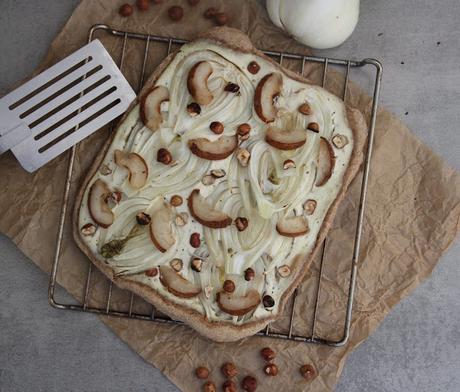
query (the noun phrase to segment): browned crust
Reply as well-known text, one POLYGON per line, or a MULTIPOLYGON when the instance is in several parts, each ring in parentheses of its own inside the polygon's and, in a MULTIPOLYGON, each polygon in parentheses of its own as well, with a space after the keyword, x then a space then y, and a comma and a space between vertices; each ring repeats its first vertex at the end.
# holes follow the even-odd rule
POLYGON ((208 221, 203 219, 195 213, 193 206, 193 199, 195 195, 199 195, 200 192, 199 189, 194 189, 191 193, 187 201, 189 210, 192 216, 201 224, 207 227, 213 228, 215 229, 224 228, 232 224, 232 220, 229 216, 225 220, 219 221, 208 221))
MULTIPOLYGON (((279 316, 272 316, 261 320, 253 321, 243 325, 237 326, 224 322, 213 322, 206 319, 202 314, 178 304, 174 303, 161 295, 153 288, 139 282, 132 281, 125 277, 115 277, 113 271, 103 260, 96 257, 82 240, 78 225, 78 218, 83 195, 88 184, 102 162, 116 132, 113 133, 95 159, 78 193, 73 214, 73 232, 74 238, 79 247, 87 256, 105 275, 119 286, 134 292, 153 304, 160 311, 168 314, 174 319, 183 321, 204 336, 216 341, 235 341, 254 334, 261 330, 269 323, 275 320, 279 316)), ((317 237, 314 247, 303 263, 300 259, 294 261, 296 277, 281 297, 277 315, 281 315, 285 305, 297 286, 301 283, 308 271, 310 265, 317 254, 332 224, 339 205, 345 196, 346 191, 359 169, 363 160, 365 141, 367 137, 365 120, 359 111, 347 106, 347 117, 354 136, 354 147, 348 168, 344 175, 341 189, 338 195, 329 208, 317 237)), ((278 64, 253 47, 252 43, 246 35, 238 30, 219 26, 200 36, 213 42, 234 50, 254 54, 263 58, 287 76, 303 83, 309 83, 306 79, 291 71, 284 69, 278 64)), ((142 91, 139 100, 148 91, 175 56, 175 52, 166 58, 151 76, 142 91)), ((133 102, 127 113, 134 107, 137 102, 133 102)), ((125 120, 126 114, 121 120, 125 120)))

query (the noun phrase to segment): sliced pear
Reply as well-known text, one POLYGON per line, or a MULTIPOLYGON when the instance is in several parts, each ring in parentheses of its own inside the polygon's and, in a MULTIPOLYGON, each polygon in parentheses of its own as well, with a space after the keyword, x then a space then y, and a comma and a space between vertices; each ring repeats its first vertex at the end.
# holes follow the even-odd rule
POLYGON ((238 146, 238 140, 236 136, 222 136, 215 141, 210 141, 204 138, 194 139, 190 140, 189 146, 192 152, 196 155, 204 159, 213 160, 222 160, 226 158, 232 154, 238 146))
POLYGON ((305 217, 301 216, 296 216, 294 217, 288 217, 279 219, 279 220, 276 226, 276 230, 280 235, 288 237, 296 237, 304 235, 308 233, 309 229, 308 222, 305 217))
POLYGON ((328 181, 332 174, 335 164, 335 159, 333 147, 331 145, 325 138, 321 137, 320 142, 318 156, 318 160, 317 175, 315 185, 318 187, 322 186, 328 181))
POLYGON ((220 309, 224 312, 234 316, 240 316, 244 315, 253 310, 258 306, 261 300, 259 293, 255 290, 250 290, 243 296, 237 296, 227 292, 223 291, 217 293, 217 303, 220 309))
POLYGON ((160 281, 167 289, 171 293, 178 297, 183 298, 191 298, 196 296, 201 293, 201 289, 180 275, 170 267, 165 265, 159 266, 160 274, 160 281))
POLYGON ((213 96, 211 92, 208 87, 207 82, 209 77, 212 73, 213 69, 210 63, 206 61, 202 61, 197 63, 193 66, 189 72, 187 80, 187 87, 189 92, 197 103, 201 105, 205 105, 209 104, 213 100, 213 96))
POLYGON ((274 121, 277 115, 277 110, 274 105, 274 100, 276 96, 280 94, 283 82, 282 77, 280 73, 270 73, 261 79, 256 88, 254 96, 254 108, 257 114, 261 119, 263 121, 267 123, 274 121))
POLYGON ((95 223, 104 228, 109 227, 114 221, 114 215, 107 203, 108 197, 112 193, 107 184, 102 180, 98 178, 92 185, 89 191, 88 200, 88 206, 89 212, 91 216, 95 223))
POLYGON ((155 86, 147 93, 143 97, 141 101, 140 108, 140 112, 141 118, 145 126, 146 126, 153 131, 156 131, 160 126, 163 121, 163 118, 161 114, 161 103, 169 100, 169 91, 166 87, 162 86, 155 86))
POLYGON ((301 130, 280 130, 274 127, 269 127, 266 132, 265 139, 267 143, 276 148, 282 150, 293 150, 298 148, 304 145, 306 141, 307 136, 305 131, 301 130))
POLYGON ((154 212, 151 217, 150 230, 150 236, 152 241, 155 246, 159 251, 164 253, 168 250, 175 244, 176 240, 172 227, 173 214, 170 208, 163 206, 154 212))
POLYGON ((188 199, 188 206, 191 214, 198 222, 207 227, 214 228, 224 228, 232 224, 232 219, 228 215, 223 212, 216 210, 208 203, 204 197, 200 195, 200 191, 197 189, 193 190, 188 199))
POLYGON ((126 168, 129 172, 128 180, 132 187, 138 189, 142 187, 146 184, 148 176, 148 168, 147 164, 143 158, 139 154, 132 152, 128 153, 120 150, 115 150, 114 152, 115 162, 118 166, 126 168))

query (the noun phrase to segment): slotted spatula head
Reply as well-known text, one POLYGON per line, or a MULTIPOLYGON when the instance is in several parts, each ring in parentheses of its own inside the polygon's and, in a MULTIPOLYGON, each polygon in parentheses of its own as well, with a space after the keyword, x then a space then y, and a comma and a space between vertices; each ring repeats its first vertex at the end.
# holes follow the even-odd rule
POLYGON ((125 112, 129 105, 137 96, 99 40, 95 40, 29 81, 0 100, 0 154, 10 149, 24 168, 31 173, 125 112))

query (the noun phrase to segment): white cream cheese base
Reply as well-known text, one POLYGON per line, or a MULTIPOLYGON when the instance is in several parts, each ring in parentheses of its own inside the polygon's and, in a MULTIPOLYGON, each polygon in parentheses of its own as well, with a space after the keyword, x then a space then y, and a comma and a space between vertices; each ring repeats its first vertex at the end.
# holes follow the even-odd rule
POLYGON ((147 225, 141 234, 128 241, 121 254, 106 260, 116 274, 151 287, 167 299, 206 316, 210 321, 226 321, 239 324, 262 319, 277 313, 280 298, 294 280, 301 265, 293 266, 294 260, 306 260, 314 246, 326 213, 338 194, 353 151, 353 134, 349 126, 343 102, 322 88, 298 82, 283 74, 283 88, 275 103, 281 117, 271 124, 281 128, 292 127, 304 129, 310 121, 318 123, 320 131, 316 133, 306 130, 307 140, 304 146, 292 151, 277 150, 266 143, 264 137, 267 126, 255 113, 253 103, 255 87, 267 73, 280 72, 271 63, 254 55, 234 51, 206 40, 202 40, 182 47, 155 83, 169 88, 170 100, 161 107, 164 120, 160 129, 154 132, 144 126, 140 118, 139 104, 135 106, 120 125, 102 163, 113 171, 104 176, 99 169, 91 180, 84 194, 79 216, 79 227, 92 222, 87 203, 90 185, 99 177, 113 190, 123 192, 122 200, 112 210, 115 216, 114 223, 106 229, 99 226, 94 236, 80 236, 97 258, 103 259, 99 252, 102 245, 114 239, 124 238, 136 224, 135 215, 140 212, 152 212, 164 200, 169 201, 172 195, 181 195, 185 202, 174 210, 189 213, 186 200, 193 189, 200 189, 200 193, 218 209, 224 211, 234 219, 241 215, 248 219, 249 227, 240 233, 233 224, 223 229, 214 229, 205 227, 190 217, 186 226, 173 228, 176 238, 176 244, 164 254, 156 249, 150 238, 147 225), (187 143, 190 139, 203 138, 214 140, 221 136, 210 131, 209 124, 216 120, 225 125, 224 135, 234 135, 239 124, 248 123, 251 127, 250 138, 239 146, 252 152, 248 167, 241 166, 234 153, 224 160, 209 161, 192 154, 187 143), (262 303, 254 311, 243 316, 232 316, 220 310, 216 301, 216 293, 222 289, 222 281, 232 279, 236 285, 235 295, 244 295, 249 288, 257 289, 261 296, 268 293, 275 301, 275 307, 266 310, 262 303), (191 118, 185 107, 193 100, 186 87, 187 74, 193 65, 202 60, 210 61, 214 70, 207 83, 215 98, 210 104, 203 106, 201 114, 191 118), (186 299, 173 295, 160 283, 159 276, 147 277, 144 271, 170 262, 174 258, 181 258, 184 264, 181 275, 203 289, 197 297, 186 299), (335 165, 331 178, 322 186, 315 186, 316 166, 320 136, 330 141, 335 134, 345 135, 349 142, 342 150, 334 147, 335 165), (132 188, 127 177, 127 170, 114 164, 115 149, 139 153, 148 164, 149 174, 147 184, 138 190, 132 188), (305 235, 293 238, 279 235, 275 228, 280 215, 304 215, 302 204, 310 198, 318 203, 312 216, 306 216, 310 231, 305 235), (214 169, 224 169, 227 175, 206 187, 200 179, 214 169), (158 149, 164 147, 171 152, 174 162, 167 166, 156 161, 158 149), (190 260, 194 254, 204 259, 202 272, 195 272, 190 267, 190 260), (195 232, 199 233, 203 243, 197 250, 189 244, 190 235, 195 232), (277 272, 277 266, 289 265, 294 273, 282 279, 277 272), (297 110, 302 102, 309 102, 313 115, 301 115, 297 110), (239 94, 224 92, 223 88, 229 81, 240 86, 239 94), (277 187, 266 180, 269 172, 275 171, 282 184, 277 187), (246 67, 253 60, 261 66, 259 72, 253 76, 246 67), (244 271, 249 267, 255 270, 255 279, 249 282, 244 279, 244 271), (283 162, 287 159, 295 160, 296 168, 283 170, 283 162))

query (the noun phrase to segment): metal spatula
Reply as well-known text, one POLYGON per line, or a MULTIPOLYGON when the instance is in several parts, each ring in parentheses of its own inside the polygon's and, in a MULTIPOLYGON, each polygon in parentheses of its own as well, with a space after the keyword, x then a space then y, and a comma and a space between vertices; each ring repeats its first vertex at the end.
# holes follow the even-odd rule
POLYGON ((23 168, 31 173, 114 119, 125 111, 136 96, 134 92, 100 41, 95 40, 29 81, 0 100, 0 154, 11 149, 23 168))

